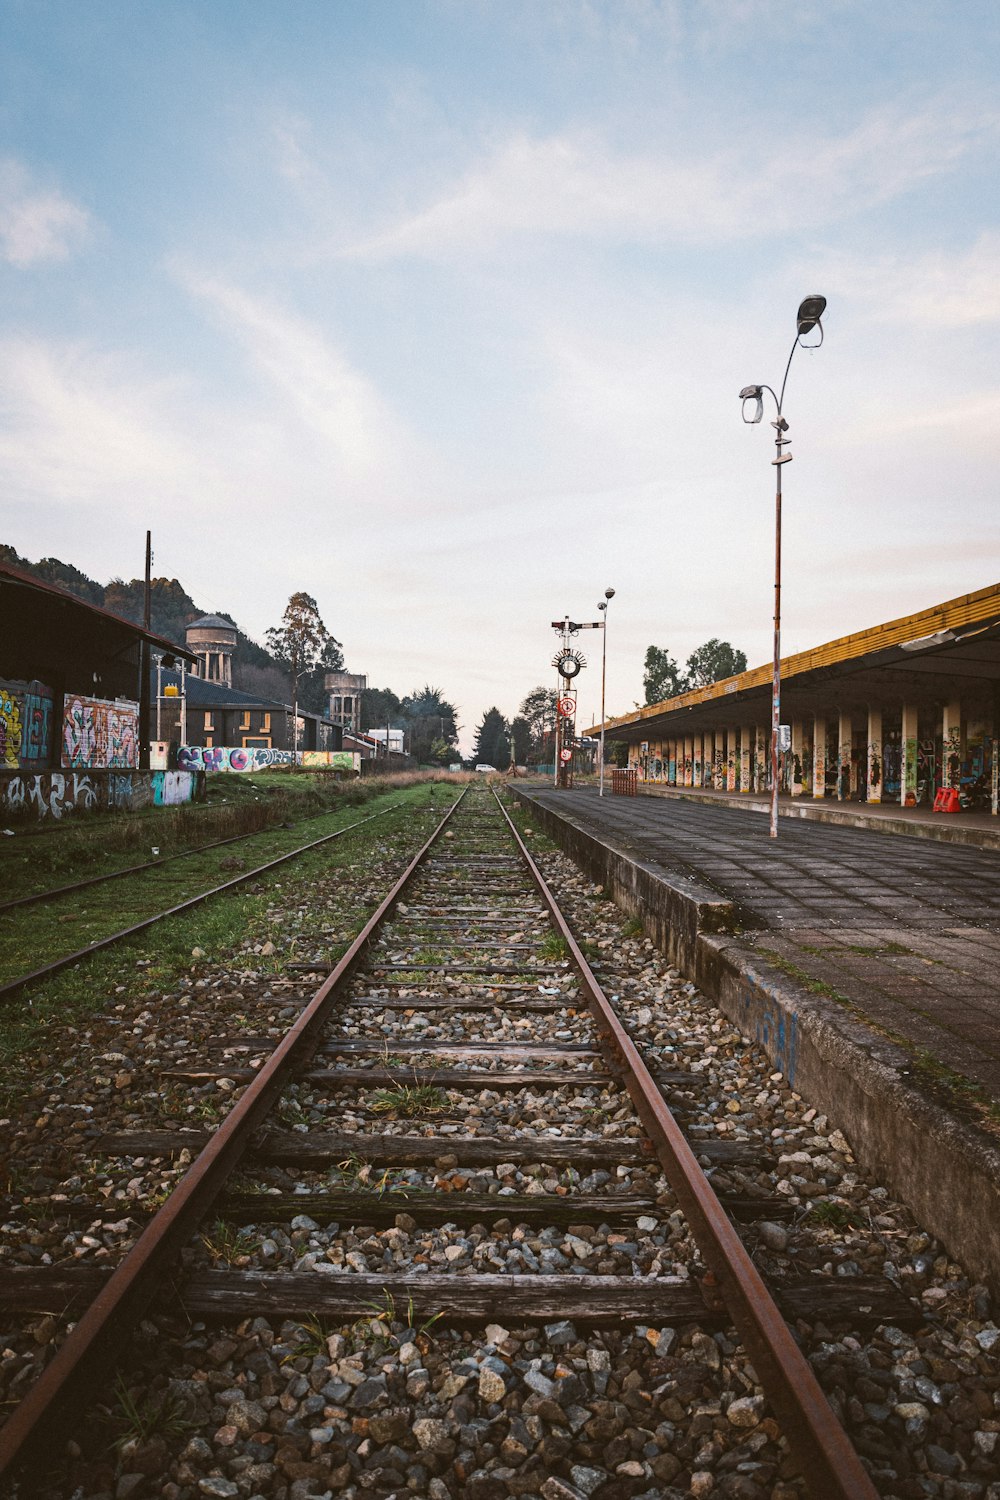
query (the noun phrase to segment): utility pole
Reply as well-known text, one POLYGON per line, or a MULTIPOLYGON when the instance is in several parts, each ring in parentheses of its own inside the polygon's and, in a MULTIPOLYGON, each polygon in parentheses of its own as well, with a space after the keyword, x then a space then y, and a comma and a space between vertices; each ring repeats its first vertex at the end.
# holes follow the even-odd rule
POLYGON ((150 630, 151 612, 151 567, 152 561, 151 532, 147 530, 146 535, 143 621, 144 635, 140 643, 139 660, 139 766, 149 770, 150 760, 150 645, 147 637, 150 630))

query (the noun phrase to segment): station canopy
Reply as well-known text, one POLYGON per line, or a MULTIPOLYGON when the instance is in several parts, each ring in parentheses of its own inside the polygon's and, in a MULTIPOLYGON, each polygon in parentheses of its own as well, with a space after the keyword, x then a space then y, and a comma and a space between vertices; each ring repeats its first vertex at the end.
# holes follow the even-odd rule
MULTIPOLYGON (((994 702, 1000 690, 1000 583, 781 659, 781 718, 785 722, 814 715, 867 712, 869 705, 891 713, 910 703, 926 709, 960 698, 968 710, 992 717, 994 702)), ((629 743, 740 723, 759 723, 770 721, 772 662, 605 722, 605 734, 629 743)), ((600 724, 587 733, 600 732, 600 724)))

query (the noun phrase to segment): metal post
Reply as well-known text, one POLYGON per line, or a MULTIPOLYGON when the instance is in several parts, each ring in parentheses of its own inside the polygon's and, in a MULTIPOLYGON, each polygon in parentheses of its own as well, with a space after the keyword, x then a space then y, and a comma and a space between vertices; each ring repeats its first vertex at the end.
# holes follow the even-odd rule
POLYGON ((603 798, 604 792, 605 762, 605 707, 606 663, 607 601, 599 607, 605 611, 603 623, 602 652, 601 703, 600 767, 599 786, 599 796, 603 798))
POLYGON ((139 733, 138 754, 140 767, 148 769, 150 764, 150 692, 149 673, 151 661, 150 646, 147 636, 150 630, 151 610, 151 566, 152 560, 151 533, 148 529, 146 534, 143 618, 144 635, 140 643, 139 658, 139 733))
POLYGON ((158 742, 162 740, 161 729, 161 710, 162 688, 162 656, 157 656, 157 693, 156 716, 156 737, 158 742))
POLYGON ((180 736, 181 744, 187 744, 186 696, 186 660, 182 657, 180 661, 181 712, 180 727, 180 736))
MULTIPOLYGON (((771 764, 772 783, 769 836, 776 839, 778 832, 778 803, 779 787, 778 766, 779 756, 778 745, 780 714, 780 600, 781 578, 781 512, 782 490, 781 478, 783 465, 779 462, 776 468, 775 557, 774 646, 772 689, 771 764)), ((782 453, 782 433, 780 429, 776 433, 776 448, 779 461, 782 453)))

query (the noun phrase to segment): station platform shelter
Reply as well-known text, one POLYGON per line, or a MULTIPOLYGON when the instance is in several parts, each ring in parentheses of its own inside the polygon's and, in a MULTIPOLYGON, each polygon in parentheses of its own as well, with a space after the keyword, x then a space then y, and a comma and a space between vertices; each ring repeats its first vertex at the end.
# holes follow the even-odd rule
MULTIPOLYGON (((780 757, 779 790, 793 797, 909 806, 933 805, 939 790, 952 791, 951 807, 997 813, 1000 805, 1000 583, 842 638, 781 660, 781 720, 789 729, 789 749, 780 757)), ((627 743, 629 765, 642 783, 750 794, 770 790, 772 663, 604 722, 606 738, 627 743)))

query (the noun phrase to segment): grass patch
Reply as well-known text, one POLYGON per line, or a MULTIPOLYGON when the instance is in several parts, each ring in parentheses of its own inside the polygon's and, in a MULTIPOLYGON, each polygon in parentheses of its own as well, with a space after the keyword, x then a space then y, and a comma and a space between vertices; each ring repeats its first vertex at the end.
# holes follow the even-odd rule
POLYGON ((210 1231, 199 1236, 202 1245, 207 1252, 214 1265, 224 1264, 231 1267, 239 1266, 247 1261, 257 1248, 259 1241, 246 1230, 237 1227, 223 1220, 217 1220, 210 1231))
POLYGON ((859 1222, 858 1211, 850 1205, 832 1200, 820 1200, 812 1205, 805 1219, 806 1223, 837 1229, 846 1228, 859 1222))
POLYGON ((377 1089, 369 1097, 368 1106, 373 1113, 398 1115, 407 1118, 445 1113, 448 1106, 447 1094, 435 1085, 398 1085, 390 1089, 377 1089))
POLYGON ((542 958, 554 961, 568 959, 570 951, 566 939, 560 934, 556 932, 549 932, 538 948, 542 958))
MULTIPOLYGON (((0 915, 0 982, 11 980, 37 966, 39 952, 50 960, 83 948, 233 878, 231 846, 191 856, 178 864, 154 868, 134 877, 20 911, 0 915)), ((340 832, 359 819, 357 808, 344 806, 316 818, 308 829, 282 827, 254 837, 253 846, 241 845, 241 856, 248 870, 302 847, 302 843, 340 832)), ((386 812, 386 818, 347 833, 342 841, 298 858, 304 862, 319 858, 325 867, 343 862, 344 846, 399 826, 395 816, 424 807, 429 794, 420 787, 390 790, 368 813, 386 812)), ((280 881, 288 874, 307 866, 297 864, 279 869, 260 879, 280 881)), ((146 937, 143 941, 158 944, 158 938, 146 937)))
POLYGON ((833 986, 824 981, 815 979, 806 971, 774 950, 758 947, 756 951, 784 973, 795 980, 810 992, 832 1000, 852 1010, 855 1010, 854 1004, 833 986))
MULTIPOLYGON (((179 916, 162 922, 137 938, 91 956, 82 964, 40 983, 0 1009, 0 1117, 10 1116, 42 1100, 49 1090, 43 1080, 54 1047, 73 1048, 75 1035, 95 1016, 124 1012, 132 1003, 174 991, 203 964, 223 954, 230 966, 261 970, 269 965, 265 958, 247 951, 246 945, 279 938, 282 924, 271 912, 277 895, 289 906, 314 894, 316 880, 336 880, 337 872, 370 859, 373 847, 392 833, 402 852, 408 854, 423 840, 422 815, 411 824, 389 817, 362 827, 272 873, 179 916), (208 958, 195 962, 191 955, 197 946, 208 958)), ((433 806, 435 785, 426 783, 393 790, 386 796, 401 813, 423 813, 433 806)), ((38 963, 38 949, 29 932, 39 913, 29 909, 17 918, 23 949, 19 972, 38 963)), ((345 900, 351 918, 340 917, 340 932, 360 929, 368 913, 355 909, 356 895, 345 900)), ((52 957, 79 944, 79 938, 52 949, 52 957)), ((355 814, 347 808, 334 816, 349 822, 355 814)), ((327 926, 332 920, 328 911, 320 920, 327 926)), ((14 913, 4 919, 10 932, 14 913)))
POLYGON ((191 1420, 184 1403, 174 1399, 166 1392, 155 1392, 142 1396, 133 1395, 122 1377, 118 1376, 115 1385, 115 1405, 108 1411, 105 1419, 112 1430, 112 1446, 120 1458, 159 1437, 168 1440, 180 1438, 194 1431, 198 1425, 191 1420))

